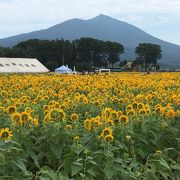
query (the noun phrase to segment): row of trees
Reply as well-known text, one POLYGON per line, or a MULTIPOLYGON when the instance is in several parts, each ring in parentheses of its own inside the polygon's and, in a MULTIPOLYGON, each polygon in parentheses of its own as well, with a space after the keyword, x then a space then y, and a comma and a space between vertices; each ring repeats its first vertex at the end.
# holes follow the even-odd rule
MULTIPOLYGON (((67 64, 71 67, 76 66, 76 69, 80 71, 85 70, 89 70, 95 67, 105 67, 110 64, 113 68, 113 64, 120 61, 120 56, 124 51, 123 45, 115 42, 103 41, 91 38, 82 38, 71 41, 60 39, 62 40, 51 40, 53 41, 45 40, 41 40, 35 39, 22 42, 11 48, 0 47, 0 57, 17 57, 36 58, 49 69, 53 70, 57 67, 63 64, 67 64)), ((144 64, 145 68, 150 68, 151 64, 152 66, 157 64, 157 59, 161 58, 161 51, 160 46, 152 44, 139 44, 135 51, 138 57, 134 62, 137 64, 144 64)))

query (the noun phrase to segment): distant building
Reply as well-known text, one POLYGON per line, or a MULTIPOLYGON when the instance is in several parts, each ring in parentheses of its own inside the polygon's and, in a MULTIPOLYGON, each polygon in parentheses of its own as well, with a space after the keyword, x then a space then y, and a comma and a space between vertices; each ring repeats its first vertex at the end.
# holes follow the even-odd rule
POLYGON ((141 65, 137 64, 136 63, 134 60, 128 60, 125 62, 127 62, 123 67, 124 70, 129 71, 140 71, 142 69, 141 65))
POLYGON ((126 69, 131 69, 132 67, 133 61, 127 61, 127 64, 123 67, 126 69))
POLYGON ((129 60, 125 60, 122 65, 122 69, 126 71, 127 69, 128 71, 133 69, 132 68, 133 61, 129 60))
POLYGON ((0 73, 42 73, 49 72, 49 70, 36 59, 20 58, 8 58, 0 57, 0 73))

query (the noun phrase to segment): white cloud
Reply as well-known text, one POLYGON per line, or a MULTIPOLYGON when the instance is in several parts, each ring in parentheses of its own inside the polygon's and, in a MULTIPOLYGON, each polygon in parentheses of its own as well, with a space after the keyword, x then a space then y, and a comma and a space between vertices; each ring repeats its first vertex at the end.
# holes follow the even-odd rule
POLYGON ((4 35, 5 36, 26 32, 48 27, 52 25, 56 24, 68 19, 76 17, 86 19, 90 18, 102 13, 124 21, 128 22, 145 29, 149 31, 155 27, 166 26, 174 24, 173 29, 175 26, 175 24, 179 25, 180 11, 180 0, 153 0, 149 1, 141 0, 90 0, 92 1, 86 0, 45 0, 0 0, 0 36, 4 35))

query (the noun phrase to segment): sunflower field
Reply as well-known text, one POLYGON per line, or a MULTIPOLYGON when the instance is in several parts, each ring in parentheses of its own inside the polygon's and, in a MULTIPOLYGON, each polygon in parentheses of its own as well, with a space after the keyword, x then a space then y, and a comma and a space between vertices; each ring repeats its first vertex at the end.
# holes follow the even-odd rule
POLYGON ((171 179, 178 180, 180 176, 180 73, 153 73, 149 74, 135 73, 113 73, 109 75, 104 74, 100 75, 62 75, 48 74, 0 75, 0 179, 5 180, 25 180, 37 179, 44 180, 121 180, 137 179, 148 180, 171 179))

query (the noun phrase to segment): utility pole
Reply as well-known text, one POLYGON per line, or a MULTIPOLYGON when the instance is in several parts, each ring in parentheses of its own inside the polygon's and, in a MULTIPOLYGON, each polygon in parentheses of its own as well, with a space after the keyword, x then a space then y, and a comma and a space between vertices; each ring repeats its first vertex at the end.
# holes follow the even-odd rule
POLYGON ((94 51, 92 50, 89 52, 91 53, 91 57, 92 67, 94 67, 93 59, 93 55, 94 51))
POLYGON ((62 49, 63 55, 62 53, 63 62, 63 66, 64 64, 64 40, 65 39, 61 38, 62 45, 62 49))
POLYGON ((144 71, 146 71, 146 66, 145 68, 146 65, 145 64, 145 56, 143 60, 144 60, 143 62, 144 64, 144 71))
POLYGON ((64 51, 63 53, 63 66, 64 64, 64 51))

